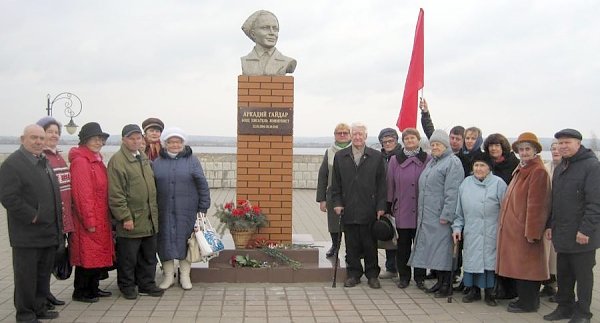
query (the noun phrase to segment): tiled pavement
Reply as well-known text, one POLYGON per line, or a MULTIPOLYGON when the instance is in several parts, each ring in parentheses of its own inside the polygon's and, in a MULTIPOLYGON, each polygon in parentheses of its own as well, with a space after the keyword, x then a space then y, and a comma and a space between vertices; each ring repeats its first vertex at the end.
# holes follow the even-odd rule
MULTIPOLYGON (((111 271, 109 279, 101 282, 101 288, 110 290, 115 294, 94 304, 71 302, 72 278, 66 281, 52 281, 51 289, 59 298, 67 301, 67 305, 56 308, 60 311, 60 317, 55 322, 231 322, 259 323, 268 322, 406 322, 542 322, 542 315, 549 313, 555 306, 542 299, 539 313, 513 314, 506 312, 507 301, 500 301, 500 305, 494 308, 486 306, 482 301, 464 305, 460 300, 461 295, 456 295, 452 303, 447 303, 446 298, 436 299, 420 291, 413 285, 401 291, 390 280, 382 280, 382 290, 371 290, 363 279, 363 284, 353 288, 343 288, 339 282, 337 288, 332 288, 330 283, 282 284, 195 284, 193 289, 185 292, 176 285, 159 298, 143 296, 135 300, 126 300, 120 296, 116 284, 116 274, 111 271)), ((328 246, 326 241, 328 237, 324 214, 320 213, 314 200, 315 190, 294 190, 293 230, 295 234, 312 234, 317 244, 328 246)), ((4 209, 0 208, 0 268, 0 321, 14 322, 13 291, 13 275, 6 226, 6 214, 4 209)), ((211 195, 214 203, 234 199, 234 190, 212 190, 211 195)), ((595 288, 592 311, 600 315, 600 294, 595 288)), ((600 322, 595 316, 593 322, 600 322)))

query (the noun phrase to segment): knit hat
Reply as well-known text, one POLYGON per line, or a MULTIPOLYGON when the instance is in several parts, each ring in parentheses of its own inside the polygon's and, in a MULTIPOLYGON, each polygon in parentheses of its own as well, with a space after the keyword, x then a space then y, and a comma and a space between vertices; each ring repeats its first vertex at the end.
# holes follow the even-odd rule
POLYGON ((153 128, 157 128, 162 132, 164 128, 164 124, 160 119, 156 118, 149 118, 145 120, 144 120, 142 124, 143 131, 145 132, 150 128, 155 127, 153 128))
POLYGON ((122 130, 122 137, 128 137, 133 134, 135 133, 139 133, 142 134, 142 131, 138 125, 134 124, 127 124, 122 130))
POLYGON ((472 162, 474 166, 475 162, 481 162, 485 163, 490 167, 488 168, 492 169, 493 165, 491 157, 486 153, 483 153, 479 154, 474 154, 473 157, 472 162))
POLYGON ((450 147, 448 134, 443 130, 441 129, 436 129, 433 133, 429 139, 430 144, 431 143, 436 142, 440 143, 446 147, 446 149, 450 147))
POLYGON ((520 134, 516 141, 512 143, 512 147, 513 151, 518 152, 518 146, 520 143, 527 142, 532 144, 535 148, 537 153, 539 153, 542 151, 542 147, 536 135, 530 132, 525 132, 521 134, 520 134))
POLYGON ((62 131, 61 128, 62 128, 62 124, 54 118, 50 116, 45 116, 36 122, 36 124, 40 126, 45 130, 46 130, 50 127, 49 126, 55 124, 58 128, 58 132, 60 137, 62 131))
POLYGON ((556 139, 565 138, 572 138, 580 140, 582 140, 582 136, 580 132, 574 129, 566 128, 556 133, 554 136, 556 139))
POLYGON ((399 137, 397 132, 395 129, 389 128, 385 128, 381 130, 379 134, 378 139, 381 144, 383 144, 383 138, 386 137, 393 137, 397 141, 399 137))
POLYGON ((176 127, 171 127, 164 130, 161 135, 161 140, 164 144, 169 138, 176 137, 181 138, 184 142, 187 140, 187 136, 185 132, 181 129, 176 127))
POLYGON ((109 137, 108 133, 103 132, 100 126, 97 122, 89 122, 82 126, 80 131, 78 135, 80 141, 79 144, 84 144, 86 141, 88 139, 95 136, 100 136, 105 140, 109 137))
POLYGON ((404 140, 406 136, 411 135, 412 135, 416 136, 418 140, 421 140, 421 138, 420 134, 418 130, 414 128, 407 128, 402 131, 402 140, 404 140))

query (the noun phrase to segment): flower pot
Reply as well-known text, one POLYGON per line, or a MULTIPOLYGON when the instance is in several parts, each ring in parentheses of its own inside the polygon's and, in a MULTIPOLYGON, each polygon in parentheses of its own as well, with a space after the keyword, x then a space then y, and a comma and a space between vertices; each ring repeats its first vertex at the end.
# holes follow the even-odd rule
POLYGON ((230 232, 233 238, 236 249, 245 249, 248 243, 255 231, 255 230, 250 229, 248 230, 230 230, 230 232))

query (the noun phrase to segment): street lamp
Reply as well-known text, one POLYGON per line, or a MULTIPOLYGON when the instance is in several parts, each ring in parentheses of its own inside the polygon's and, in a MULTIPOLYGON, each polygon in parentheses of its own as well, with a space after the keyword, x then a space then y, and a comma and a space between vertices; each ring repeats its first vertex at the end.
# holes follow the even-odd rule
POLYGON ((65 125, 67 132, 72 135, 77 131, 78 125, 74 124, 73 118, 78 116, 82 110, 82 102, 80 98, 74 94, 69 92, 64 92, 59 94, 51 100, 51 95, 47 93, 47 112, 48 116, 52 116, 53 108, 54 104, 59 101, 64 101, 65 108, 64 113, 66 117, 70 118, 69 123, 65 125))

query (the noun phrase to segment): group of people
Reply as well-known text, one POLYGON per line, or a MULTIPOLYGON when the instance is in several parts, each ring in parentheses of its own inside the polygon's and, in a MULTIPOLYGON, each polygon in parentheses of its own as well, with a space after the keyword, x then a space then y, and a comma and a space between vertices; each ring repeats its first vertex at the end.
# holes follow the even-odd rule
POLYGON ((540 155, 543 147, 534 133, 524 131, 511 145, 506 137, 497 133, 489 135, 484 141, 481 129, 456 126, 448 133, 434 128, 426 101, 420 102, 422 127, 429 140, 430 154, 422 150, 420 132, 412 128, 404 129, 400 136, 393 128, 382 129, 378 137, 382 147, 381 152, 366 146, 367 128, 363 123, 339 124, 334 129, 335 143, 326 151, 319 173, 316 199, 322 211, 327 213, 332 242, 328 257, 336 255, 343 234, 346 247, 346 287, 356 287, 364 273, 371 288, 381 288, 379 278, 393 278, 403 290, 413 278, 417 287, 437 297, 448 297, 455 290, 464 288, 463 302, 480 301, 483 288, 487 305, 497 306, 496 299, 517 299, 509 303, 507 310, 514 313, 535 312, 539 307, 540 288, 558 304, 556 310, 544 316, 545 320, 551 321, 569 318, 573 322, 589 322, 596 249, 600 246, 600 163, 593 151, 582 146, 582 133, 573 129, 564 129, 556 133, 552 148, 552 160, 545 164, 540 155), (386 250, 385 273, 379 274, 375 222, 392 215, 396 232, 396 249, 386 250), (463 277, 459 287, 453 287, 452 258, 454 249, 460 249, 463 277), (426 276, 437 276, 437 282, 428 289, 425 285, 426 276))
POLYGON ((121 133, 122 141, 120 150, 113 155, 105 167, 101 151, 109 136, 96 121, 85 124, 78 133, 79 143, 68 152, 69 165, 63 158, 58 147, 62 125, 49 115, 26 127, 21 137, 21 146, 4 161, 0 168, 0 201, 7 210, 9 237, 13 255, 14 283, 14 300, 17 322, 36 322, 41 319, 56 319, 59 314, 54 308, 65 303, 50 292, 50 278, 57 250, 68 245, 70 263, 75 267, 72 300, 89 303, 98 302, 99 298, 111 296, 111 291, 99 289, 99 281, 108 277, 108 271, 116 268, 118 288, 125 299, 136 299, 139 295, 162 296, 165 290, 174 284, 176 261, 179 265, 178 276, 181 287, 186 291, 192 288, 190 277, 191 263, 186 260, 187 239, 193 231, 198 211, 204 213, 210 208, 210 192, 201 164, 185 143, 187 134, 179 128, 165 128, 161 119, 151 118, 144 120, 141 128, 135 124, 124 125, 121 133), (162 264, 164 278, 160 285, 156 285, 157 252, 162 264))

